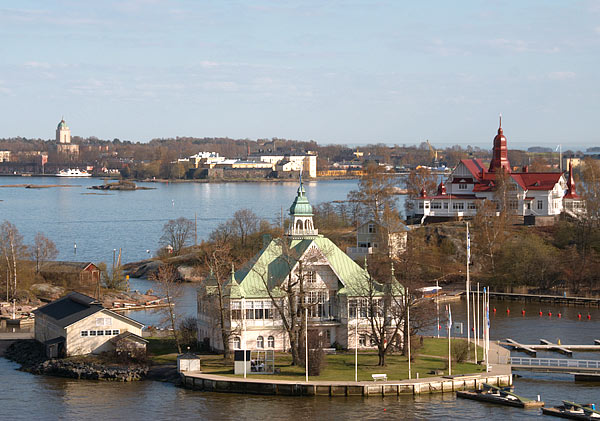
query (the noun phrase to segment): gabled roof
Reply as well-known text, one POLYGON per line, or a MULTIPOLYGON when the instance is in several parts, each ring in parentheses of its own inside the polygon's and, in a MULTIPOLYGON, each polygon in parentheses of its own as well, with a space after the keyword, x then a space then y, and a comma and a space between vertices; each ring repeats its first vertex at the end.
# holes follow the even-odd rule
MULTIPOLYGON (((329 264, 341 283, 344 291, 350 295, 360 295, 368 278, 368 273, 341 250, 330 240, 322 236, 317 236, 313 238, 297 239, 274 239, 241 269, 235 273, 235 278, 239 285, 240 297, 251 298, 261 298, 268 297, 265 287, 265 283, 275 296, 279 294, 278 288, 300 261, 305 258, 305 254, 311 246, 316 247, 322 256, 329 264)), ((341 289, 338 293, 343 293, 341 289)))
POLYGON ((51 262, 47 262, 42 265, 40 269, 43 272, 48 272, 71 273, 78 273, 86 269, 91 266, 97 267, 91 262, 83 262, 61 261, 55 261, 51 262))
POLYGON ((484 165, 483 161, 480 159, 461 159, 461 163, 466 167, 473 176, 473 178, 477 181, 481 180, 483 174, 488 172, 484 165))
POLYGON ((142 323, 117 313, 105 308, 97 301, 93 298, 83 294, 74 291, 61 298, 32 311, 36 314, 40 313, 50 318, 54 319, 54 323, 60 327, 64 328, 99 312, 104 312, 114 317, 138 326, 143 327, 142 323))
POLYGON ((84 318, 103 310, 103 307, 93 298, 77 292, 72 292, 61 298, 34 310, 34 313, 40 313, 52 318, 59 327, 63 328, 84 318))

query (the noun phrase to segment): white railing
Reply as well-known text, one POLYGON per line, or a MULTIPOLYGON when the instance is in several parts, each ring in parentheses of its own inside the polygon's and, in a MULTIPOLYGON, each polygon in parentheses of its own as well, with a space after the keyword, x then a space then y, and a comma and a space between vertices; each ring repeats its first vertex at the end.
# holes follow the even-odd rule
POLYGON ((510 357, 509 362, 512 366, 519 367, 519 366, 536 367, 556 367, 573 368, 600 369, 600 360, 579 360, 563 359, 541 358, 515 357, 510 357))

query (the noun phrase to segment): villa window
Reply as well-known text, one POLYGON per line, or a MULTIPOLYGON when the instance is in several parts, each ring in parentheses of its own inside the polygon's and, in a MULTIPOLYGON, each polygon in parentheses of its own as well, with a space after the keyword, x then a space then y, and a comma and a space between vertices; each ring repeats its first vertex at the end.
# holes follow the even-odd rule
POLYGON ((89 331, 89 336, 96 336, 96 331, 92 330, 89 331))
POLYGON ((246 312, 246 319, 250 319, 250 320, 254 319, 254 308, 253 304, 255 304, 251 301, 247 301, 245 304, 246 312))
POLYGON ((467 207, 468 209, 472 210, 477 209, 477 207, 475 203, 476 202, 468 202, 467 207))
POLYGON ((316 282, 316 275, 315 271, 310 271, 306 272, 306 279, 308 283, 312 283, 316 282))
POLYGON ((241 349, 241 341, 240 337, 236 336, 233 340, 233 345, 234 349, 241 349))
POLYGON ((120 330, 118 329, 114 330, 112 330, 112 334, 114 335, 118 335, 120 334, 120 330))
POLYGON ((418 204, 418 208, 421 209, 425 208, 424 207, 424 203, 423 202, 419 202, 418 204))
POLYGON ((97 331, 96 332, 96 336, 102 336, 104 335, 104 331, 103 330, 99 330, 97 331))
POLYGON ((81 332, 81 336, 84 337, 88 336, 88 331, 84 330, 82 331, 81 332))
POLYGON ((257 348, 261 348, 260 349, 264 348, 264 340, 263 336, 258 336, 257 338, 256 345, 257 343, 257 348))
POLYGON ((111 336, 112 334, 112 330, 106 330, 105 333, 106 336, 111 336))
POLYGON ((258 301, 254 303, 254 319, 261 320, 263 319, 264 315, 263 307, 263 303, 262 301, 258 301))
POLYGON ((231 304, 231 316, 233 320, 238 320, 242 319, 241 301, 232 301, 231 304))
POLYGON ((452 204, 453 210, 464 210, 464 203, 462 202, 455 202, 452 204))
POLYGON ((367 338, 365 334, 361 334, 360 336, 359 334, 359 346, 364 347, 365 347, 367 342, 367 338))
POLYGON ((275 346, 275 340, 273 336, 269 336, 267 340, 268 349, 269 348, 274 348, 275 346))
POLYGON ((441 209, 442 207, 442 206, 441 202, 432 202, 431 204, 431 208, 434 209, 441 209))
POLYGON ((443 204, 443 209, 447 209, 449 208, 449 204, 446 202, 444 203, 443 204))
POLYGON ((376 231, 375 224, 369 224, 368 227, 368 233, 375 233, 376 231))
POLYGON ((263 303, 264 315, 264 319, 272 319, 273 316, 271 306, 272 305, 271 301, 266 301, 264 302, 263 303))
POLYGON ((458 184, 458 189, 461 190, 467 190, 468 186, 467 184, 461 183, 462 184, 458 184))
POLYGON ((537 208, 538 210, 542 210, 543 208, 543 202, 542 200, 538 200, 537 203, 537 208))

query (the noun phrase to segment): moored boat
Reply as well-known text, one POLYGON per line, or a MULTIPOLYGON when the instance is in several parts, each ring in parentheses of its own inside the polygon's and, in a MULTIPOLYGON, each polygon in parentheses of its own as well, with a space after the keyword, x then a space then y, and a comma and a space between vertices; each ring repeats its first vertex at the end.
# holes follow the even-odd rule
POLYGON ((600 411, 596 410, 595 404, 579 404, 568 401, 563 401, 563 405, 551 408, 542 408, 542 414, 563 418, 577 420, 600 420, 600 411))
POLYGON ((56 176, 61 177, 89 177, 92 175, 85 170, 75 169, 69 169, 67 170, 60 170, 56 175, 56 176))
POLYGON ((504 405, 523 408, 540 407, 544 406, 544 402, 540 400, 535 400, 519 396, 513 393, 508 390, 484 383, 484 389, 482 390, 474 392, 468 391, 461 391, 457 392, 457 397, 504 405))

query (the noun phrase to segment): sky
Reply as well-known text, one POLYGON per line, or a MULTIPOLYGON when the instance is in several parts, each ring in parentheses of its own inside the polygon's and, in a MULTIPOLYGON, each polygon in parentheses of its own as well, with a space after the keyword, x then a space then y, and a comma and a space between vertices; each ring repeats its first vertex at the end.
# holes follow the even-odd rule
POLYGON ((502 112, 504 132, 511 148, 537 145, 570 148, 600 145, 597 123, 600 112, 600 0, 433 1, 367 0, 244 1, 224 0, 14 1, 0 0, 0 137, 15 136, 53 138, 56 126, 63 115, 74 135, 145 142, 158 137, 192 136, 196 137, 269 138, 276 137, 351 145, 372 143, 417 144, 428 138, 434 146, 471 145, 490 148, 498 126, 498 115, 502 112))

